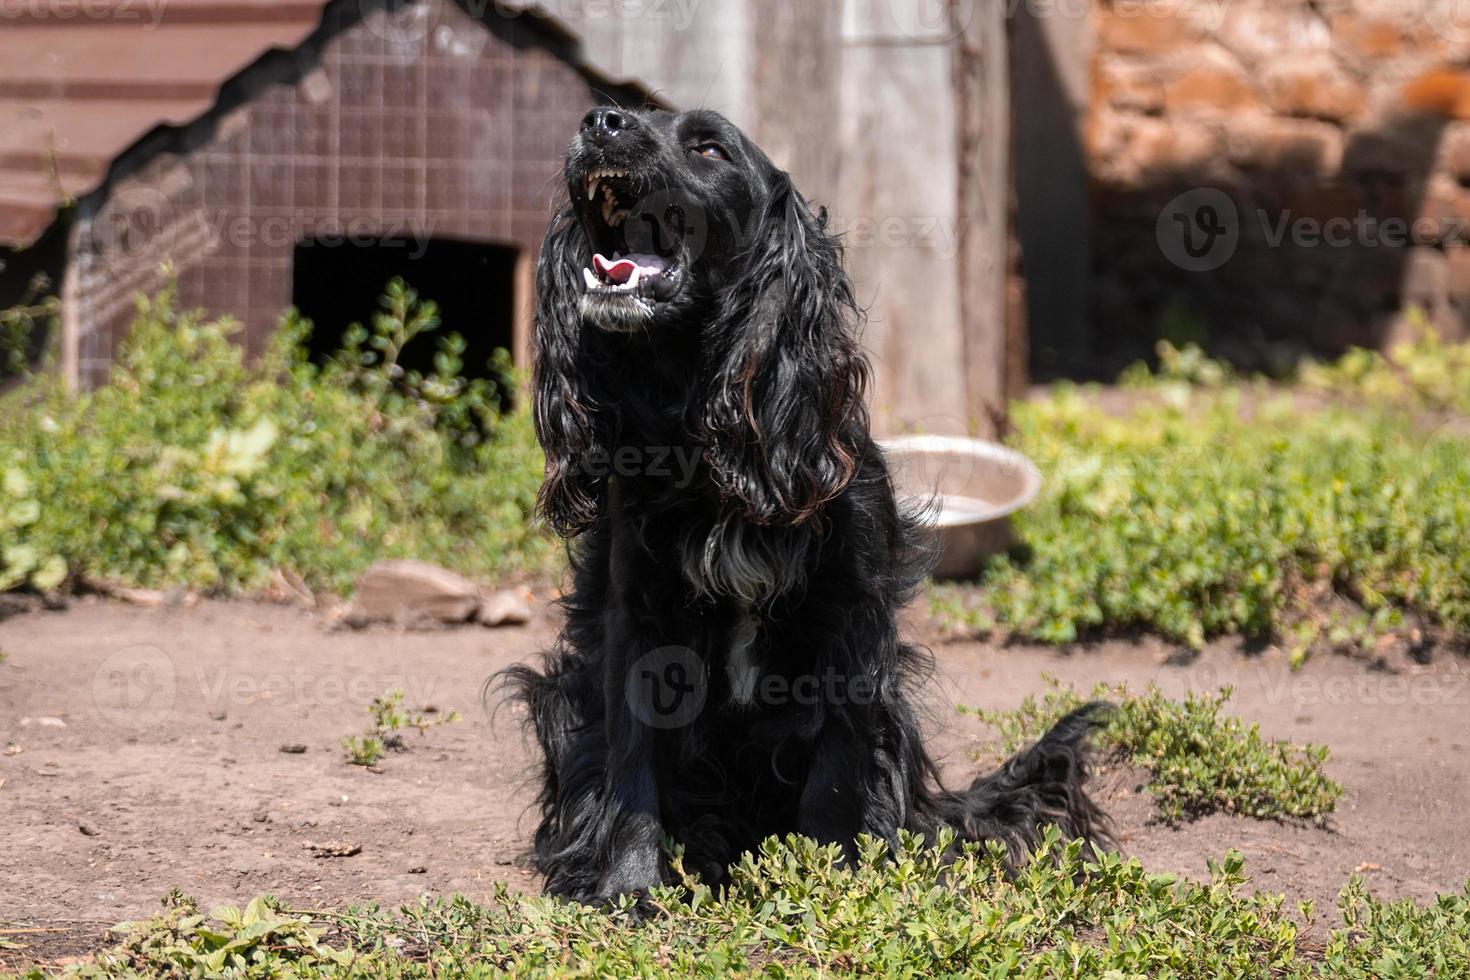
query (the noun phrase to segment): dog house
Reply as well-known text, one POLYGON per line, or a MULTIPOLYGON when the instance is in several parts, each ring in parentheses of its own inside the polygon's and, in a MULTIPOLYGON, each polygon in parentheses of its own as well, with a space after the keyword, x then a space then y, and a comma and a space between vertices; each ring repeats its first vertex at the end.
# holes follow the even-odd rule
POLYGON ((348 323, 368 319, 385 282, 397 274, 441 305, 445 325, 467 338, 469 366, 501 346, 526 359, 531 264, 545 229, 566 142, 588 108, 610 97, 640 101, 643 95, 610 85, 578 61, 568 37, 549 19, 440 0, 400 6, 375 0, 170 0, 165 4, 115 0, 62 20, 53 5, 20 5, 0 36, 0 243, 15 250, 0 273, 0 307, 41 272, 62 288, 63 317, 56 344, 63 373, 86 386, 106 378, 116 345, 130 326, 136 293, 156 291, 173 274, 182 304, 241 321, 243 343, 256 350, 293 303, 317 322, 318 344, 332 345, 348 323))

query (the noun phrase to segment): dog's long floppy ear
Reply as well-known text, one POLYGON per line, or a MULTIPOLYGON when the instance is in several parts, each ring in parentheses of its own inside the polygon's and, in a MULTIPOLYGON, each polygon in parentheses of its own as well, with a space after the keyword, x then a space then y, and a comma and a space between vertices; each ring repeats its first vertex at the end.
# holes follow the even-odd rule
POLYGON ((865 398, 869 371, 855 336, 860 313, 842 265, 841 243, 825 231, 825 218, 816 217, 785 174, 777 174, 769 202, 754 228, 754 239, 744 255, 745 270, 726 291, 708 352, 710 392, 705 414, 708 460, 720 489, 740 502, 748 519, 759 524, 794 525, 804 523, 844 489, 857 471, 867 430, 865 398))
POLYGON ((586 529, 597 518, 604 492, 605 476, 592 476, 598 469, 587 464, 591 454, 606 450, 606 416, 591 388, 591 373, 586 366, 580 304, 582 294, 580 269, 585 265, 588 249, 585 233, 568 207, 554 217, 544 240, 537 270, 537 305, 535 314, 534 405, 535 430, 545 454, 545 477, 537 501, 539 513, 560 536, 571 537, 586 529))

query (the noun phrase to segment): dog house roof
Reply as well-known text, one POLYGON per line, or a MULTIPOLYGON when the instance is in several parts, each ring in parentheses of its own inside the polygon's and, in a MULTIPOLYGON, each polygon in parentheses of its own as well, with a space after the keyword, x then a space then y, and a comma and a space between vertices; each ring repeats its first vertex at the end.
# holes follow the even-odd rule
MULTIPOLYGON (((0 246, 26 248, 48 231, 61 207, 102 187, 116 159, 160 127, 184 126, 211 111, 224 85, 272 51, 297 49, 322 23, 326 0, 0 0, 0 246)), ((381 5, 373 0, 345 0, 365 10, 381 5)), ((539 22, 559 34, 565 29, 541 16, 539 22)), ((579 61, 578 67, 591 74, 599 73, 579 61)))
POLYGON ((222 83, 256 61, 266 50, 298 46, 322 21, 322 0, 53 0, 0 0, 0 236, 0 244, 23 247, 34 242, 52 223, 62 202, 88 194, 103 183, 113 160, 157 127, 185 124, 210 109, 222 83))

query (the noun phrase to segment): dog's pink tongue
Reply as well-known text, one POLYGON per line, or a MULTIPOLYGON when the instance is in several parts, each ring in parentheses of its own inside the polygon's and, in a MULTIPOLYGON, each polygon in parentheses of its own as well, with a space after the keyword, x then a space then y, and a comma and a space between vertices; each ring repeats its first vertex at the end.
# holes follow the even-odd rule
POLYGON ((614 262, 610 262, 598 253, 594 258, 594 267, 599 277, 605 281, 617 284, 626 283, 638 267, 636 263, 628 259, 622 259, 614 262))

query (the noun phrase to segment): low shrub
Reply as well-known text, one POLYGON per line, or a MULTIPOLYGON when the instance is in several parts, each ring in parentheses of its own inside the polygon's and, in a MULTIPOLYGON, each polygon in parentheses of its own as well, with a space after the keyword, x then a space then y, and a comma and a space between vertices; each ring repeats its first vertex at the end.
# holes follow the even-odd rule
MULTIPOLYGON (((27 373, 32 358, 38 355, 43 336, 53 326, 60 312, 60 301, 55 297, 47 294, 52 285, 45 275, 37 275, 29 282, 15 305, 0 309, 0 384, 27 373)), ((0 257, 0 273, 5 270, 5 261, 0 257)))
POLYGON ((991 711, 961 706, 961 713, 972 715, 997 729, 996 756, 1005 756, 1040 737, 1059 718, 1088 700, 1107 699, 1118 707, 1100 736, 1101 748, 1150 772, 1149 788, 1165 821, 1176 822, 1219 811, 1263 819, 1300 818, 1322 823, 1333 810, 1343 788, 1324 774, 1329 750, 1321 746, 1301 746, 1262 737, 1257 726, 1219 713, 1233 692, 1226 687, 1214 695, 1189 693, 1182 702, 1169 699, 1154 687, 1141 695, 1130 694, 1124 686, 1098 685, 1087 699, 1047 676, 1051 689, 1039 700, 1029 694, 1017 709, 991 711))
POLYGON ((1287 640, 1299 658, 1315 646, 1370 648, 1378 636, 1407 627, 1441 629, 1458 638, 1470 633, 1470 457, 1465 436, 1406 406, 1422 404, 1404 388, 1393 398, 1379 389, 1370 403, 1305 404, 1301 391, 1238 382, 1203 368, 1180 356, 1157 375, 1132 377, 1127 407, 1107 411, 1094 391, 1063 386, 1041 400, 1016 405, 1017 445, 1037 462, 1046 477, 1043 497, 1015 520, 1023 547, 990 563, 981 595, 952 589, 936 593, 936 613, 966 626, 999 626, 1023 637, 1064 644, 1090 632, 1146 629, 1197 648, 1215 634, 1287 640))
POLYGON ((719 896, 695 882, 660 890, 649 901, 665 912, 635 923, 618 909, 610 911, 509 894, 502 885, 490 903, 425 899, 392 913, 371 907, 321 913, 292 910, 267 899, 205 915, 190 901, 173 896, 161 917, 120 927, 121 946, 63 971, 73 977, 214 976, 254 977, 729 976, 815 977, 836 975, 1026 977, 1316 977, 1461 976, 1470 951, 1470 889, 1428 905, 1377 902, 1355 877, 1339 898, 1344 925, 1331 931, 1323 948, 1304 938, 1302 922, 1315 914, 1308 902, 1289 910, 1282 896, 1247 892, 1242 859, 1234 852, 1212 866, 1204 884, 1145 871, 1136 859, 1085 851, 1081 842, 1061 842, 1052 830, 1025 871, 1007 876, 999 852, 969 846, 954 860, 908 836, 892 856, 883 841, 865 841, 858 862, 842 862, 837 848, 798 838, 772 840, 734 867, 731 887, 719 896))
POLYGON ((1331 364, 1308 363, 1300 370, 1303 387, 1338 397, 1350 395, 1369 403, 1395 405, 1419 411, 1442 412, 1461 417, 1470 412, 1470 344, 1442 342, 1421 309, 1410 309, 1407 316, 1420 339, 1395 345, 1385 352, 1356 349, 1331 364))
POLYGON ((311 326, 290 316, 253 363, 230 338, 234 325, 178 310, 171 290, 141 303, 108 385, 74 396, 43 377, 4 397, 0 426, 0 587, 54 588, 69 574, 144 586, 182 585, 223 594, 263 586, 276 568, 290 569, 314 587, 344 591, 363 567, 380 558, 416 557, 487 575, 543 568, 556 550, 531 518, 542 462, 526 412, 499 413, 501 393, 488 382, 461 378, 463 342, 451 334, 441 339, 435 371, 427 376, 401 370, 395 355, 412 337, 438 328, 437 310, 399 281, 390 285, 375 323, 350 330, 341 352, 322 366, 309 361, 302 343, 311 326))

